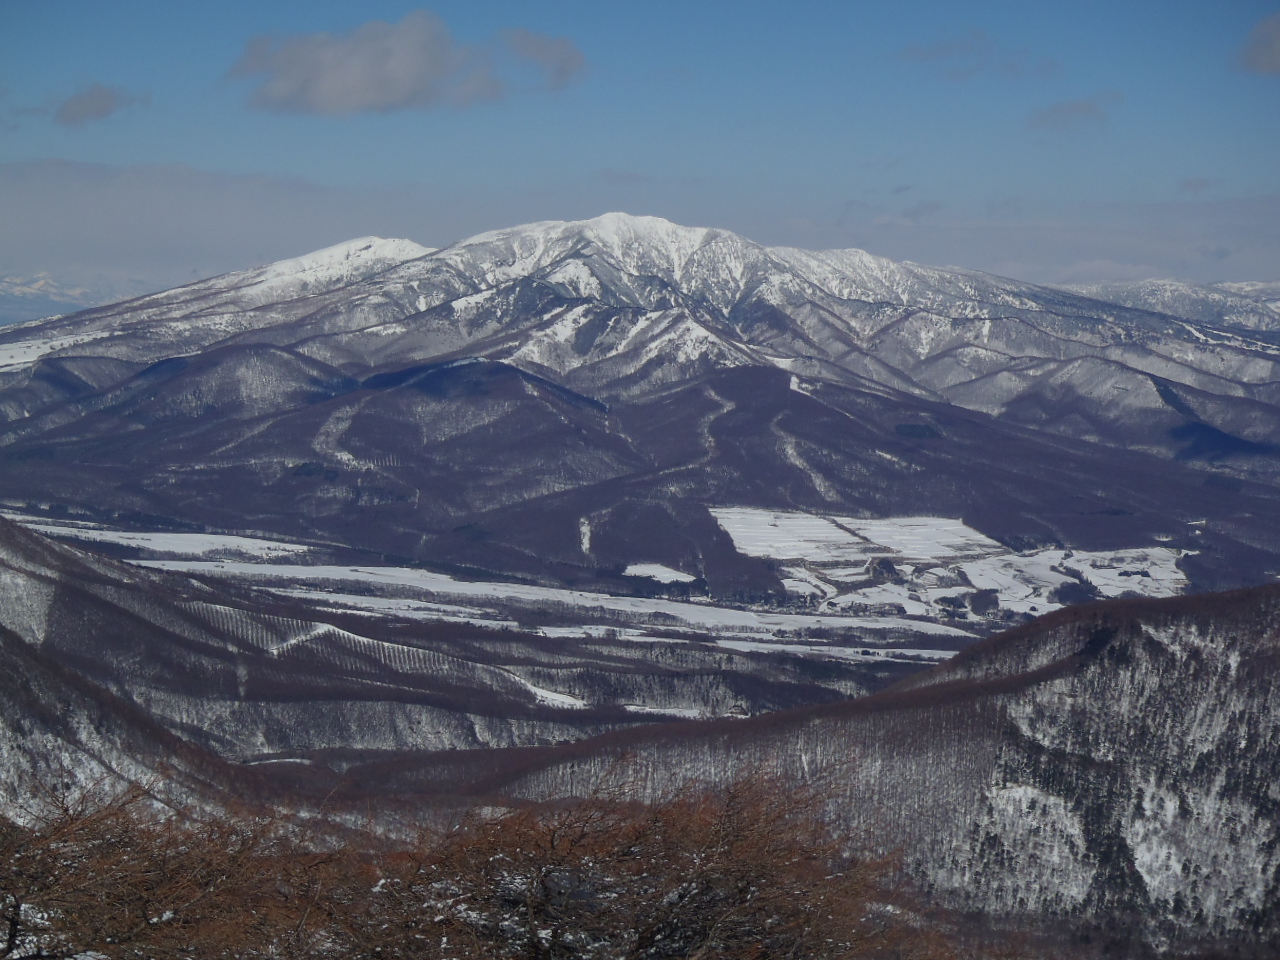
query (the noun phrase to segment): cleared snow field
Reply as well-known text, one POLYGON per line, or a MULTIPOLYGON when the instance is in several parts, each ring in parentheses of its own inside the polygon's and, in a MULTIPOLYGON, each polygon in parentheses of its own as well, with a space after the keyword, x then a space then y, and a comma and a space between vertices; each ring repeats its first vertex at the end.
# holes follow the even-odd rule
POLYGON ((665 565, 653 563, 630 564, 624 571, 624 576, 646 577, 663 583, 686 582, 693 582, 698 578, 665 565))
MULTIPOLYGON (((305 565, 306 546, 244 536, 120 531, 81 521, 36 518, 8 510, 0 513, 47 535, 135 547, 166 558, 134 561, 149 567, 247 581, 282 595, 366 615, 531 630, 550 636, 646 641, 665 631, 704 635, 740 649, 774 649, 810 656, 860 657, 857 649, 937 636, 939 646, 959 647, 1000 627, 1007 618, 1058 610, 1057 591, 1067 585, 1103 597, 1165 597, 1184 592, 1188 582, 1177 564, 1183 551, 1165 546, 1091 552, 1054 549, 1018 555, 954 518, 912 517, 873 520, 746 508, 712 508, 712 513, 743 554, 776 560, 783 587, 796 602, 788 609, 747 609, 705 601, 621 596, 527 584, 469 581, 417 568, 305 565), (815 631, 834 631, 845 647, 804 641, 815 631)), ((659 563, 634 563, 623 573, 665 584, 694 582, 694 576, 659 563)), ((949 656, 948 650, 898 651, 913 659, 949 656)))
POLYGON ((1119 596, 1125 593, 1136 593, 1143 596, 1156 597, 1172 596, 1186 589, 1188 580, 1176 564, 1182 552, 1169 548, 1145 548, 1109 552, 1092 552, 1076 551, 1073 557, 1062 561, 1063 566, 1080 571, 1084 578, 1095 585, 1104 596, 1119 596))
POLYGON ((1173 548, 1153 547, 1105 552, 1048 550, 1028 555, 1011 554, 963 563, 960 568, 975 588, 996 590, 1002 606, 1017 612, 1041 613, 1060 608, 1061 604, 1050 601, 1049 596, 1057 588, 1069 582, 1082 579, 1093 585, 1101 596, 1111 598, 1128 594, 1149 597, 1175 596, 1186 589, 1188 580, 1176 564, 1182 552, 1173 548))
POLYGON ((263 587, 302 597, 301 585, 307 585, 306 598, 333 602, 350 608, 389 613, 398 605, 426 603, 468 608, 477 620, 490 621, 500 617, 509 620, 513 609, 616 621, 626 625, 660 627, 725 636, 760 637, 817 629, 859 632, 858 643, 875 645, 897 637, 925 634, 960 641, 974 640, 973 633, 946 625, 891 616, 844 616, 837 614, 776 613, 654 598, 625 597, 524 584, 464 581, 443 574, 411 568, 318 566, 228 561, 157 560, 137 562, 148 567, 256 582, 263 587), (411 599, 372 597, 352 592, 324 593, 324 586, 344 584, 405 589, 416 595, 411 599))
POLYGON ((537 686, 513 673, 511 675, 521 682, 525 687, 531 691, 540 703, 561 708, 580 709, 586 708, 588 704, 580 698, 574 696, 561 693, 537 686))
POLYGON ((996 610, 1019 614, 1041 614, 1063 606, 1051 598, 1059 588, 1071 583, 1090 585, 1100 597, 1140 596, 1165 598, 1185 591, 1188 581, 1176 564, 1183 552, 1166 546, 1094 552, 1051 550, 1019 555, 956 519, 939 517, 907 517, 870 520, 748 508, 712 508, 712 514, 744 555, 788 562, 779 571, 785 590, 797 599, 816 603, 819 611, 846 615, 915 616, 954 622, 958 612, 967 619, 971 596, 979 591, 996 591, 996 610), (871 570, 870 562, 882 558, 892 561, 893 572, 871 570))
POLYGON ((814 564, 849 562, 862 558, 889 556, 936 559, 1006 553, 1007 548, 955 519, 936 517, 909 517, 872 520, 837 516, 828 517, 799 512, 772 511, 749 508, 712 508, 711 513, 730 536, 739 552, 750 556, 783 559, 801 559, 814 564))
POLYGON ((311 551, 307 546, 232 535, 169 533, 139 533, 80 527, 73 530, 52 524, 28 523, 27 527, 52 536, 73 536, 78 540, 119 544, 177 557, 203 558, 224 557, 256 557, 264 560, 303 556, 311 551))
POLYGON ((953 657, 956 651, 913 648, 889 648, 870 650, 864 647, 854 647, 819 644, 789 644, 744 640, 721 640, 719 645, 742 651, 765 652, 806 653, 812 655, 834 657, 847 660, 910 661, 928 660, 940 661, 953 657))
POLYGON ((852 563, 885 551, 828 518, 799 512, 770 511, 748 508, 711 508, 712 515, 733 540, 736 549, 747 556, 786 559, 802 559, 814 563, 852 563))
POLYGON ((939 517, 909 517, 872 520, 838 517, 834 520, 872 543, 904 558, 923 558, 938 559, 966 556, 979 556, 1009 552, 1008 548, 969 527, 959 520, 939 517))
POLYGON ((649 715, 672 716, 688 719, 704 719, 712 715, 705 710, 677 707, 660 707, 637 704, 624 704, 623 709, 630 713, 649 715))
POLYGON ((120 531, 81 521, 50 521, 11 511, 0 511, 0 515, 47 536, 69 538, 81 541, 119 544, 178 558, 258 558, 269 560, 289 557, 300 558, 311 551, 307 546, 242 536, 196 533, 161 533, 120 531))

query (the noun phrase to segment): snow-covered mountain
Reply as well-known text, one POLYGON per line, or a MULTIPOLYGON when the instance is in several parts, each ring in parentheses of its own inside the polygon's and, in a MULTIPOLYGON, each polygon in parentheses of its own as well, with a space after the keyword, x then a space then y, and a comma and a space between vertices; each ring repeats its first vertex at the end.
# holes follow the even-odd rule
POLYGON ((685 228, 660 219, 611 214, 587 221, 539 223, 480 235, 439 250, 368 238, 288 261, 61 318, 0 330, 0 499, 19 509, 69 508, 109 524, 193 524, 228 532, 252 530, 345 544, 399 559, 458 564, 500 574, 621 589, 616 570, 656 562, 709 582, 713 592, 781 592, 769 565, 734 551, 707 510, 721 505, 868 516, 957 516, 1005 544, 1110 549, 1172 544, 1190 552, 1186 569, 1200 587, 1255 582, 1280 566, 1280 350, 1260 334, 982 274, 893 262, 856 250, 812 252, 762 246, 723 230, 685 228))
POLYGON ((1247 322, 1226 309, 1177 312, 1179 298, 1156 283, 1141 297, 1128 288, 1090 290, 1137 307, 976 273, 901 264, 854 250, 818 253, 762 246, 725 231, 681 227, 659 219, 610 214, 590 221, 541 223, 481 235, 434 252, 405 241, 360 240, 302 257, 65 318, 0 332, 0 365, 19 371, 41 356, 96 355, 147 363, 221 346, 270 343, 351 372, 475 355, 504 361, 594 395, 619 396, 713 369, 762 364, 849 381, 856 378, 1075 436, 1143 445, 1167 454, 1178 444, 1149 430, 1153 420, 1168 430, 1194 409, 1197 421, 1252 443, 1280 440, 1275 422, 1259 416, 1255 403, 1273 404, 1279 389, 1274 346, 1238 326, 1267 330, 1270 308, 1259 299, 1199 288, 1203 296, 1252 305, 1257 315, 1247 322), (1085 408, 1072 416, 1036 410, 1042 399, 1079 399, 1085 408), (1139 417, 1143 430, 1124 428, 1139 417))
POLYGON ((0 324, 14 323, 76 311, 100 302, 90 291, 80 286, 61 283, 46 273, 29 277, 12 275, 0 277, 0 324))
POLYGON ((1064 288, 1088 296, 1140 309, 1168 314, 1231 329, 1273 333, 1280 329, 1280 282, 1222 283, 1203 285, 1168 279, 1152 279, 1141 281, 1120 281, 1100 284, 1074 285, 1064 288))

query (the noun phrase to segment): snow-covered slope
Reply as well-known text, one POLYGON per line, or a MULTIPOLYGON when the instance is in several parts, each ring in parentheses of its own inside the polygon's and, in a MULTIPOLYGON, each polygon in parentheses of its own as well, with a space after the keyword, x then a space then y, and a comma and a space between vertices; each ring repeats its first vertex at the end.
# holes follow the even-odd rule
POLYGON ((212 344, 237 331, 269 325, 276 313, 262 308, 320 295, 365 280, 408 260, 429 254, 433 251, 410 241, 367 237, 329 247, 307 255, 201 281, 171 290, 67 316, 15 325, 0 332, 0 368, 20 368, 48 355, 83 353, 82 345, 98 340, 95 351, 124 359, 149 360, 188 354, 212 344))
POLYGON ((1168 314, 1223 327, 1243 330, 1272 332, 1280 330, 1280 283, 1225 283, 1201 285, 1170 279, 1151 280, 1070 286, 1065 289, 1099 299, 1141 309, 1168 314))

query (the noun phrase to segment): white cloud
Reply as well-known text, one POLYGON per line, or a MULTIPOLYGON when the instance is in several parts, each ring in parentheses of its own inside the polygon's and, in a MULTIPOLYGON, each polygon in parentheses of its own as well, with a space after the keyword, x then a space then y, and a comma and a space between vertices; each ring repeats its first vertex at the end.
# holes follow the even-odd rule
POLYGON ((1110 117, 1109 107, 1122 101, 1125 97, 1118 91, 1108 91, 1090 97, 1077 100, 1056 102, 1028 116, 1027 125, 1033 129, 1063 133, 1068 133, 1105 123, 1110 117))
POLYGON ((1246 44, 1241 53, 1241 60, 1246 69, 1263 74, 1280 74, 1280 12, 1261 21, 1254 27, 1246 44))
POLYGON ((320 33, 282 38, 260 37, 249 42, 242 58, 232 67, 231 76, 260 78, 250 102, 258 108, 272 111, 337 115, 432 107, 439 105, 463 106, 503 95, 504 85, 494 72, 490 55, 482 49, 457 44, 441 18, 422 10, 409 12, 397 25, 375 20, 365 23, 347 36, 320 33))
POLYGON ((585 57, 572 41, 519 28, 503 31, 501 45, 466 45, 457 43, 445 23, 433 13, 421 10, 409 12, 398 24, 370 20, 343 37, 327 33, 252 39, 229 75, 258 81, 249 98, 252 107, 277 112, 340 115, 430 108, 440 106, 462 107, 502 98, 510 86, 498 69, 502 61, 519 60, 533 65, 546 89, 561 90, 577 78, 585 67, 585 57))

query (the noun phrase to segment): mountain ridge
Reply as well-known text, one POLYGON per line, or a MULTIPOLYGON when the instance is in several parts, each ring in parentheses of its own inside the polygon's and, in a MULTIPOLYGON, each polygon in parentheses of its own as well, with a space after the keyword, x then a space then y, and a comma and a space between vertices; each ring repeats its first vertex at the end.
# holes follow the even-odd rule
MULTIPOLYGON (((1198 583, 1218 587, 1259 581, 1280 565, 1272 498, 1280 496, 1280 349, 1249 333, 971 272, 898 264, 858 251, 809 252, 766 247, 726 232, 612 213, 589 221, 552 221, 483 234, 438 250, 366 238, 280 264, 0 333, 0 499, 13 507, 56 501, 108 517, 145 515, 235 533, 236 513, 247 508, 254 529, 343 541, 395 557, 477 565, 499 575, 600 583, 604 569, 654 561, 702 578, 705 556, 727 556, 710 539, 709 505, 841 512, 856 516, 960 515, 958 489, 971 490, 968 514, 995 518, 996 503, 977 476, 1019 473, 1037 478, 1012 494, 1020 520, 987 530, 1012 542, 1089 546, 1101 530, 1093 515, 1139 539, 1112 548, 1173 542, 1219 572, 1198 583), (673 527, 662 545, 646 530, 627 528, 645 555, 602 556, 579 548, 579 527, 644 513, 643 500, 700 522, 693 550, 673 527), (603 407, 556 406, 540 381, 603 407), (463 394, 423 389, 450 379, 471 384, 463 394), (641 426, 640 411, 663 418, 665 433, 641 426), (443 372, 460 361, 484 361, 465 375, 443 372), (693 420, 674 414, 676 396, 686 397, 693 420), (806 421, 824 423, 826 439, 808 430, 806 421)), ((738 562, 718 589, 758 591, 769 577, 738 562)))

